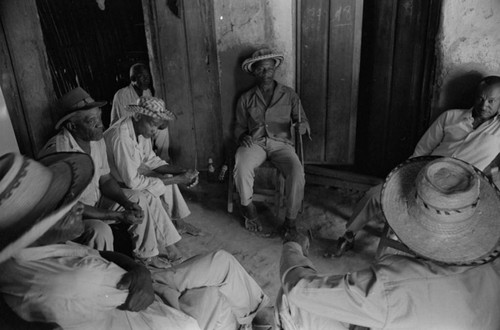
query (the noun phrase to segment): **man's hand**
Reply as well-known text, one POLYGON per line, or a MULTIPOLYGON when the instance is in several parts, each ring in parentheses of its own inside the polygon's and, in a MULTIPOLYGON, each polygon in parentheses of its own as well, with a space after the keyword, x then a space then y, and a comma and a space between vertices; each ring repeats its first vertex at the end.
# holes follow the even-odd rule
POLYGON ((125 223, 131 225, 135 224, 139 224, 143 222, 143 214, 141 209, 141 212, 135 211, 126 210, 121 212, 121 218, 120 220, 125 223))
POLYGON ((295 242, 299 244, 301 246, 304 256, 308 256, 308 252, 310 244, 309 239, 306 235, 298 231, 294 230, 286 234, 284 239, 284 243, 291 242, 295 242))
POLYGON ((247 147, 251 147, 253 143, 253 138, 249 135, 244 135, 240 140, 240 146, 247 147))
POLYGON ((296 124, 296 128, 299 134, 302 135, 303 135, 307 132, 308 126, 306 122, 300 122, 296 124))
POLYGON ((199 173, 197 170, 189 169, 184 173, 178 176, 180 179, 182 184, 186 184, 188 187, 189 188, 194 187, 198 182, 198 177, 199 173))
POLYGON ((144 266, 138 265, 125 274, 123 276, 117 285, 117 289, 122 290, 129 290, 127 298, 124 304, 118 307, 119 309, 137 312, 146 309, 154 300, 154 294, 150 272, 144 266))

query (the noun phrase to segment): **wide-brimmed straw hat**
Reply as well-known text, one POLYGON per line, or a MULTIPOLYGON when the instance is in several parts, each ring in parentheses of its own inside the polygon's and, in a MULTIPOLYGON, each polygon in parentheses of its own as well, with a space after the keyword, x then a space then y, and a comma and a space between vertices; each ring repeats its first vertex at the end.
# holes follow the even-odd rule
POLYGON ((79 111, 102 107, 108 103, 105 101, 96 101, 84 90, 80 87, 78 87, 65 94, 59 99, 58 104, 58 109, 60 118, 54 128, 59 129, 62 124, 73 116, 79 111))
POLYGON ((94 172, 93 160, 85 153, 65 152, 46 156, 39 161, 32 160, 19 154, 11 153, 3 155, 0 159, 0 262, 4 261, 39 238, 68 212, 72 209, 81 194, 90 182, 94 172))
POLYGON ((500 192, 480 170, 465 162, 454 158, 425 156, 413 158, 396 167, 388 176, 383 186, 381 200, 383 212, 390 226, 400 240, 417 255, 440 263, 460 265, 480 264, 489 261, 498 255, 500 236, 500 192))
POLYGON ((242 70, 248 73, 253 73, 253 66, 256 62, 268 59, 273 59, 275 62, 275 68, 279 67, 282 63, 284 59, 283 54, 277 53, 268 48, 263 48, 253 53, 251 57, 246 59, 242 64, 242 70))
POLYGON ((146 96, 142 96, 137 100, 137 104, 133 104, 126 107, 127 110, 132 113, 139 113, 151 117, 164 120, 175 120, 176 118, 175 114, 166 108, 165 103, 162 99, 154 97, 146 96))

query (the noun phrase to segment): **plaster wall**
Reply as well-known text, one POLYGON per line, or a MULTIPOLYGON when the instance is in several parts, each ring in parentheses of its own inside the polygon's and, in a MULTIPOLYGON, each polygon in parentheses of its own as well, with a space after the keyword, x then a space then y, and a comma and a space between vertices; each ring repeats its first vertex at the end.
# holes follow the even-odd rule
POLYGON ((471 107, 473 100, 476 86, 480 79, 487 75, 500 75, 500 0, 443 0, 442 15, 436 48, 438 61, 436 71, 436 80, 434 106, 431 114, 432 120, 446 109, 471 107))
MULTIPOLYGON (((217 43, 223 124, 223 131, 226 149, 230 150, 235 105, 239 95, 253 85, 253 78, 241 70, 241 63, 255 51, 263 46, 267 46, 284 54, 285 60, 276 73, 276 80, 293 88, 295 87, 295 62, 296 58, 295 43, 295 1, 287 0, 214 0, 214 17, 217 43)), ((226 158, 232 157, 228 151, 226 158)))

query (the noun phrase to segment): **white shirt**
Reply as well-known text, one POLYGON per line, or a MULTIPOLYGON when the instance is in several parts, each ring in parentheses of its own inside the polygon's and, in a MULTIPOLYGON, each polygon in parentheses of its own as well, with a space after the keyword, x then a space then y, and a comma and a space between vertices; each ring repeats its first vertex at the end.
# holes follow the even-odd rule
MULTIPOLYGON (((92 206, 95 206, 101 197, 101 193, 99 183, 100 177, 110 174, 110 168, 108 162, 106 146, 104 139, 97 141, 90 141, 90 155, 94 163, 95 172, 91 182, 80 197, 79 201, 84 204, 92 206)), ((78 144, 70 132, 64 127, 60 132, 49 140, 41 151, 39 157, 58 152, 78 152, 85 153, 81 147, 78 144)))
MULTIPOLYGON (((136 104, 139 96, 131 84, 127 86, 118 90, 115 94, 113 100, 111 114, 110 125, 114 124, 118 119, 131 115, 126 109, 127 105, 136 104)), ((147 89, 143 91, 143 96, 152 96, 151 91, 147 89)))
POLYGON ((419 141, 412 156, 413 157, 428 155, 434 155, 452 157, 465 161, 473 165, 483 171, 495 158, 500 152, 500 119, 498 115, 488 120, 475 129, 473 127, 472 109, 466 110, 457 110, 449 110, 440 115, 429 128, 419 141))

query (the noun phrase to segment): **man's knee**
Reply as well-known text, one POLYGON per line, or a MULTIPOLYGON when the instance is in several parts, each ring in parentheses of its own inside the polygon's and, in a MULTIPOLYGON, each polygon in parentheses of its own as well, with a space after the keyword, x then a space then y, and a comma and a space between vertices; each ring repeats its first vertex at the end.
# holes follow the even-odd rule
POLYGON ((212 264, 216 266, 217 267, 221 267, 230 266, 231 264, 238 263, 238 262, 234 256, 228 252, 224 250, 219 250, 212 253, 212 264))
POLYGON ((96 249, 101 250, 106 250, 113 251, 113 242, 114 240, 113 233, 109 225, 99 220, 88 220, 84 222, 85 226, 85 231, 81 238, 80 242, 88 245, 96 249))

